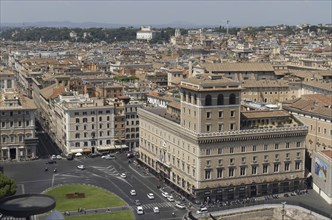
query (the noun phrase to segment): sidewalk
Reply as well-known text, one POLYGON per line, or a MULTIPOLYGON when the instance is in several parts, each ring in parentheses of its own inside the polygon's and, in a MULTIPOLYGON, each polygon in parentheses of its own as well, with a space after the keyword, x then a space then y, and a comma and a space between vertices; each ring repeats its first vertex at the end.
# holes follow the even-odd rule
MULTIPOLYGON (((109 213, 118 211, 131 210, 131 207, 129 206, 117 206, 119 207, 104 208, 94 209, 90 209, 80 208, 80 210, 74 211, 67 211, 63 212, 63 215, 66 216, 78 216, 92 214, 105 213, 109 213)), ((47 216, 44 214, 37 217, 43 219, 47 216)))

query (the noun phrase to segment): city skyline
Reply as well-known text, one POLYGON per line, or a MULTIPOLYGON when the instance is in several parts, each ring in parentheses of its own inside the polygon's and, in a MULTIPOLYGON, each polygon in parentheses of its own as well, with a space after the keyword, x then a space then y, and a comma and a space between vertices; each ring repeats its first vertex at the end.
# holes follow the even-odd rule
POLYGON ((62 22, 83 23, 88 22, 109 24, 138 25, 163 25, 167 24, 172 25, 218 25, 225 26, 228 19, 230 22, 229 26, 249 26, 272 25, 284 24, 293 25, 306 23, 310 24, 331 23, 331 13, 330 9, 332 5, 331 1, 293 1, 289 2, 283 1, 198 1, 117 1, 110 0, 106 1, 16 1, 6 1, 1 1, 1 12, 0 23, 49 22, 62 22))

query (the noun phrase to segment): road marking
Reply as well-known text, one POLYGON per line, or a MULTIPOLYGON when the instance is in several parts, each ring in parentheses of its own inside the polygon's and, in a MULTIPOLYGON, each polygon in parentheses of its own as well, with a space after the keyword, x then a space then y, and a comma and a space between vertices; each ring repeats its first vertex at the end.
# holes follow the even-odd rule
POLYGON ((139 175, 144 178, 152 177, 154 176, 144 176, 135 169, 133 167, 132 168, 130 164, 129 167, 132 171, 133 171, 139 175))
POLYGON ((16 184, 18 185, 16 186, 21 185, 21 188, 22 194, 25 194, 25 191, 24 184, 16 184))

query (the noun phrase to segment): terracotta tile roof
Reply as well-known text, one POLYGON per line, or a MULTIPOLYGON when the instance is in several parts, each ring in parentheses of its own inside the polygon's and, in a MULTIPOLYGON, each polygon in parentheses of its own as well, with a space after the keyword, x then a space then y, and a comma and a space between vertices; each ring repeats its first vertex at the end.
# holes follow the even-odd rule
POLYGON ((56 97, 61 94, 65 92, 65 87, 63 86, 56 87, 56 84, 53 84, 41 90, 40 92, 43 97, 48 100, 56 97))
POLYGON ((274 71, 273 66, 272 67, 271 63, 258 63, 254 62, 256 63, 207 63, 201 64, 207 71, 226 72, 245 72, 270 71, 274 71))
POLYGON ((168 103, 168 106, 175 108, 180 110, 181 108, 181 103, 178 101, 170 101, 172 102, 168 103))
POLYGON ((291 115, 286 111, 280 110, 282 111, 274 111, 264 110, 262 111, 251 111, 243 112, 241 113, 243 117, 247 119, 264 118, 281 117, 287 117, 291 115))

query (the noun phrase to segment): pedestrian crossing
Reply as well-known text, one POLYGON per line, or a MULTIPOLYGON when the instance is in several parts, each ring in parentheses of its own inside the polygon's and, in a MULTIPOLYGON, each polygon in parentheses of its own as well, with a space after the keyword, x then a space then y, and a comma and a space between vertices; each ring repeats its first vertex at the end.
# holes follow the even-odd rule
POLYGON ((141 205, 143 206, 143 208, 147 209, 151 208, 152 209, 154 207, 160 207, 158 208, 167 207, 172 207, 174 206, 173 203, 169 202, 164 202, 160 203, 153 203, 141 205))
POLYGON ((111 166, 105 167, 91 166, 95 169, 102 172, 107 174, 110 175, 115 176, 119 176, 120 174, 116 169, 114 166, 110 165, 111 166))

